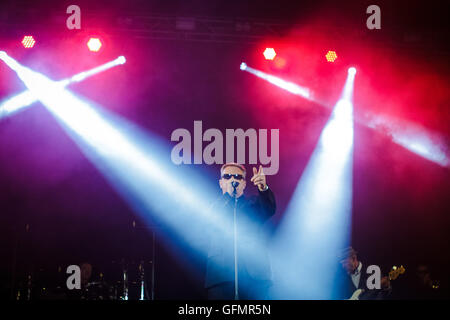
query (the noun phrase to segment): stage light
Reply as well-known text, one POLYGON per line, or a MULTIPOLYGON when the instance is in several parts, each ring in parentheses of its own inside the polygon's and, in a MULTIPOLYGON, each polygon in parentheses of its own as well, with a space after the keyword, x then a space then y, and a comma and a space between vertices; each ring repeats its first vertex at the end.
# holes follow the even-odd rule
POLYGON ((335 277, 338 271, 337 253, 343 248, 347 246, 350 239, 351 221, 352 192, 353 142, 353 107, 351 95, 354 77, 349 74, 341 98, 336 104, 330 117, 321 134, 317 145, 299 181, 272 243, 271 253, 273 264, 274 276, 273 299, 331 299, 337 297, 340 293, 335 291, 335 277))
POLYGON ((256 69, 249 67, 246 63, 241 63, 240 70, 246 71, 255 75, 277 86, 294 94, 301 96, 310 100, 312 95, 310 90, 308 88, 302 87, 294 83, 286 81, 282 79, 268 74, 256 69))
POLYGON ((275 50, 273 49, 275 48, 266 48, 263 54, 266 60, 273 60, 275 58, 276 54, 275 50))
POLYGON ((351 66, 348 70, 348 73, 352 75, 355 75, 356 73, 356 68, 352 67, 351 66))
POLYGON ((33 36, 24 36, 24 38, 22 40, 22 44, 24 47, 25 48, 33 48, 36 42, 33 36))
POLYGON ((87 45, 90 51, 94 52, 98 52, 102 46, 101 40, 98 38, 90 38, 88 42, 87 41, 87 45))
POLYGON ((125 64, 126 62, 126 58, 123 56, 119 56, 117 60, 118 63, 121 64, 125 64))
POLYGON ((337 59, 337 55, 335 51, 328 51, 326 55, 325 56, 327 61, 329 62, 333 62, 337 59))

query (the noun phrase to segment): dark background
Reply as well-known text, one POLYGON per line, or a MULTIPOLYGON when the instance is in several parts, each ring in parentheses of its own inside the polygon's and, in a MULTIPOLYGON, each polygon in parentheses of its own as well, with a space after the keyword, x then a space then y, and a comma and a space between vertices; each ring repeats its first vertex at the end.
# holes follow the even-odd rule
MULTIPOLYGON (((239 70, 242 60, 256 68, 312 88, 325 106, 331 107, 340 94, 348 66, 355 65, 358 70, 355 83, 355 113, 362 115, 368 111, 420 124, 424 129, 436 132, 449 142, 449 66, 447 4, 437 1, 295 1, 77 1, 47 1, 35 2, 11 1, 0 4, 0 47, 22 63, 55 79, 60 79, 123 55, 127 57, 127 64, 107 71, 72 87, 73 91, 132 121, 170 144, 170 133, 179 127, 193 132, 193 120, 203 120, 203 128, 255 128, 280 129, 280 171, 267 179, 277 198, 278 210, 270 225, 276 228, 330 113, 330 108, 302 99, 239 70), (142 18, 147 17, 192 17, 214 21, 281 24, 275 32, 229 31, 203 32, 202 37, 192 32, 167 28, 153 33, 142 18), (68 31, 65 26, 65 7, 77 3, 82 9, 82 31, 68 31), (382 30, 367 30, 365 10, 369 4, 379 4, 382 14, 382 30), (283 68, 262 59, 262 50, 272 45, 287 62, 283 68), (84 40, 92 34, 101 34, 105 46, 97 55, 87 52, 84 40), (35 35, 38 44, 31 50, 23 50, 20 38, 29 33, 35 35), (329 50, 336 50, 339 58, 335 64, 326 63, 323 55, 329 50), (123 23, 125 18, 132 19, 131 26, 123 23)), ((87 159, 42 105, 36 105, 10 118, 0 120, 0 268, 2 295, 9 298, 13 276, 16 287, 30 270, 43 283, 55 283, 58 267, 89 261, 94 265, 94 273, 103 272, 110 282, 121 276, 118 263, 121 259, 150 261, 152 253, 151 225, 144 224, 87 159)), ((402 264, 412 269, 419 263, 428 264, 444 289, 448 286, 450 209, 449 204, 449 170, 395 145, 387 135, 356 124, 354 149, 352 244, 360 253, 362 259, 387 267, 402 264)), ((156 299, 204 299, 202 259, 197 257, 179 259, 167 248, 162 231, 156 238, 156 299)), ((2 100, 24 90, 23 85, 6 65, 0 63, 0 96, 2 100)), ((217 167, 197 166, 213 179, 217 179, 217 167)))

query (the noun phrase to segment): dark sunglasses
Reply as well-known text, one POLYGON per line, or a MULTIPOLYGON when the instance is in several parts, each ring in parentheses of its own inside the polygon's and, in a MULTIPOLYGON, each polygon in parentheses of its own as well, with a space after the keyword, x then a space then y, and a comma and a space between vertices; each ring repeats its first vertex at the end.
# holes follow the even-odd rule
POLYGON ((236 180, 240 180, 244 179, 243 175, 239 174, 223 174, 222 177, 223 178, 227 180, 231 179, 233 176, 236 180))

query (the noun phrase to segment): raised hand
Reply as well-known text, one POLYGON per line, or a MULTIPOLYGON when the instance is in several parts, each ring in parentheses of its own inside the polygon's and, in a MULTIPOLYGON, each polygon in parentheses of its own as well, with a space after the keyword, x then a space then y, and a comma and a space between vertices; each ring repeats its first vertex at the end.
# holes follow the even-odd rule
POLYGON ((257 186, 260 191, 264 191, 265 190, 267 186, 266 182, 266 178, 263 172, 263 169, 261 165, 259 166, 259 170, 256 169, 256 167, 253 167, 253 177, 251 178, 251 182, 253 182, 255 186, 257 186))

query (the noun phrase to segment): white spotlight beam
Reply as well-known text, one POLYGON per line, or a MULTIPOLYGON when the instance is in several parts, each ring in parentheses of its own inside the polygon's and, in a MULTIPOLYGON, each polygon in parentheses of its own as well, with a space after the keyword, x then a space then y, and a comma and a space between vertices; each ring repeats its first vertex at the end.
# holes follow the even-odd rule
POLYGON ((36 97, 28 90, 27 90, 8 99, 0 104, 0 119, 4 117, 10 116, 15 113, 21 110, 37 101, 36 97))
MULTIPOLYGON (((29 90, 26 90, 21 93, 16 95, 1 103, 0 104, 0 119, 3 117, 10 116, 15 113, 19 111, 24 109, 32 104, 38 100, 29 90)), ((126 61, 125 57, 121 56, 116 59, 94 68, 77 74, 71 77, 57 82, 63 87, 65 87, 75 82, 80 82, 94 75, 107 70, 111 68, 125 63, 126 61)), ((0 59, 9 61, 7 55, 4 51, 0 51, 0 59)))
POLYGON ((391 137, 393 142, 418 155, 443 167, 450 167, 450 160, 446 150, 448 146, 444 138, 439 134, 419 125, 398 119, 385 117, 385 116, 366 113, 363 117, 363 121, 368 127, 378 131, 380 131, 391 137))
POLYGON ((76 82, 80 82, 96 74, 104 71, 116 66, 120 65, 125 64, 126 60, 124 56, 120 56, 114 60, 94 68, 77 74, 68 79, 63 80, 59 81, 65 85, 63 86, 66 86, 72 83, 76 82))
MULTIPOLYGON (((160 143, 143 133, 137 128, 124 120, 105 111, 98 110, 91 104, 83 101, 57 83, 40 74, 18 64, 9 56, 6 62, 18 75, 28 88, 60 122, 82 149, 86 155, 143 218, 147 222, 156 220, 168 227, 184 240, 183 245, 187 245, 200 254, 207 256, 208 249, 204 242, 198 241, 199 234, 213 233, 219 236, 227 243, 232 243, 233 235, 232 216, 224 213, 217 207, 211 211, 211 203, 218 198, 213 187, 198 175, 175 174, 173 166, 167 165, 169 150, 163 150, 160 143)), ((264 261, 267 252, 258 242, 251 245, 247 244, 239 250, 241 254, 250 257, 248 262, 260 265, 259 261, 264 261)), ((254 229, 254 222, 242 217, 240 224, 245 230, 254 229)), ((222 272, 231 273, 234 271, 226 268, 222 272)))
POLYGON ((354 74, 349 74, 343 92, 342 99, 338 101, 320 137, 317 145, 299 181, 293 196, 277 232, 271 252, 274 257, 274 279, 273 298, 290 299, 329 299, 334 297, 333 284, 337 263, 337 252, 348 244, 350 233, 352 193, 353 120, 353 106, 351 100, 351 89, 353 85, 354 74))
POLYGON ((298 85, 292 82, 289 82, 282 79, 253 68, 249 67, 245 62, 241 62, 240 69, 255 75, 258 77, 263 79, 277 86, 294 94, 310 100, 312 99, 311 91, 307 88, 298 85))
POLYGON ((122 156, 134 160, 134 166, 139 163, 139 169, 146 174, 148 180, 156 180, 161 181, 162 185, 173 189, 177 194, 185 197, 184 201, 191 199, 189 189, 174 188, 178 185, 175 181, 161 178, 168 178, 161 175, 158 167, 141 151, 129 141, 119 131, 109 124, 88 104, 82 101, 70 92, 64 89, 63 83, 53 81, 43 75, 22 66, 13 59, 8 56, 0 56, 1 59, 17 73, 20 78, 31 92, 38 99, 55 115, 61 120, 72 130, 82 137, 89 146, 96 149, 99 154, 107 159, 110 156, 122 156))
MULTIPOLYGON (((414 153, 443 167, 450 167, 450 158, 447 151, 448 147, 443 137, 436 133, 412 123, 404 121, 399 121, 378 115, 367 114, 362 117, 355 118, 354 121, 370 128, 375 129, 381 128, 384 132, 392 136, 392 141, 414 153)), ((250 67, 243 61, 240 66, 241 70, 249 72, 269 82, 294 94, 297 94, 312 101, 312 95, 309 89, 299 86, 250 67)), ((345 100, 353 94, 353 82, 348 80, 340 98, 345 100)), ((352 67, 348 69, 348 79, 354 79, 356 72, 356 68, 352 67)))

